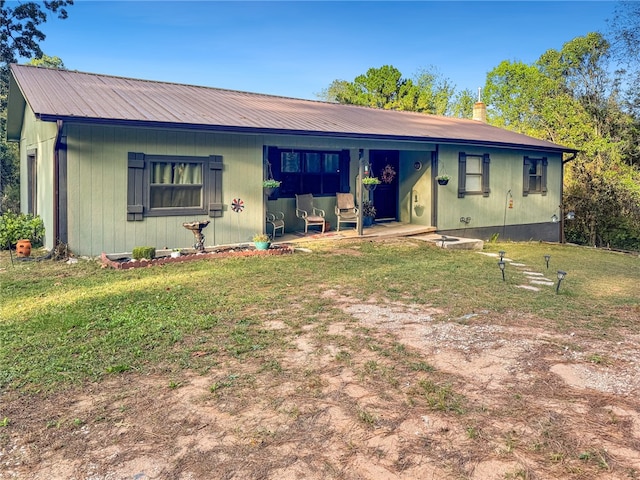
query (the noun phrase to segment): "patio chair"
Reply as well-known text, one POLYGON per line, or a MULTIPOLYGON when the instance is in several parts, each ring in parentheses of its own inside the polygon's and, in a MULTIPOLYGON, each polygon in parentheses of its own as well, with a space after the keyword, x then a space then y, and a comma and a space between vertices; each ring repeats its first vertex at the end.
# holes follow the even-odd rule
POLYGON ((308 230, 308 227, 315 225, 320 226, 323 234, 325 230, 325 214, 324 210, 315 207, 313 203, 313 194, 304 194, 302 195, 296 195, 296 216, 304 220, 305 224, 305 234, 308 230))
POLYGON ((267 223, 272 225, 273 230, 272 235, 272 239, 275 239, 278 230, 281 230, 281 235, 284 235, 285 228, 285 224, 284 219, 285 217, 283 212, 267 212, 266 219, 267 223))
POLYGON ((341 223, 355 224, 355 228, 358 229, 358 210, 355 205, 354 196, 350 193, 336 193, 336 199, 335 212, 337 219, 337 231, 340 231, 340 227, 341 223))

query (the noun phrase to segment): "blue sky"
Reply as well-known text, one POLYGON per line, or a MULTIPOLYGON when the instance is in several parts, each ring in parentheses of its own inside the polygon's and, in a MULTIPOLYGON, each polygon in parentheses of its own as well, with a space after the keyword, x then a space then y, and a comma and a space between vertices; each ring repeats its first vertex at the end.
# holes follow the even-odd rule
POLYGON ((614 1, 534 1, 365 2, 313 1, 283 2, 205 1, 107 1, 76 0, 67 20, 50 19, 43 28, 47 38, 41 45, 46 54, 61 57, 67 68, 81 71, 207 86, 311 99, 335 79, 351 80, 370 68, 390 64, 399 69, 405 77, 411 77, 422 69, 433 66, 460 90, 468 88, 474 91, 485 83, 486 74, 503 60, 533 62, 548 49, 560 49, 565 42, 593 31, 605 31, 616 5, 614 1))

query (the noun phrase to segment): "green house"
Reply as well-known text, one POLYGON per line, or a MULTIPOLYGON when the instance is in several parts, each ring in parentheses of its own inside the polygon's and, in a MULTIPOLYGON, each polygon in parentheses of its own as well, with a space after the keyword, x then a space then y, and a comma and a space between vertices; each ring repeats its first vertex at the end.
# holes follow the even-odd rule
POLYGON ((255 233, 266 231, 265 211, 283 211, 288 232, 303 230, 303 222, 295 216, 295 194, 312 193, 333 226, 336 192, 350 192, 360 198, 360 175, 376 176, 384 181, 369 194, 377 209, 377 221, 391 220, 433 228, 442 233, 487 238, 496 233, 502 238, 559 241, 560 230, 551 220, 561 206, 563 165, 576 151, 562 146, 490 126, 483 121, 483 104, 477 103, 478 121, 328 103, 209 88, 11 64, 7 133, 9 141, 19 142, 21 169, 21 203, 23 211, 40 215, 45 223, 47 249, 60 240, 80 255, 127 252, 140 245, 174 248, 193 245, 193 236, 182 223, 210 220, 204 232, 206 246, 248 242, 255 233), (274 196, 266 196, 261 183, 271 177, 283 182, 274 196), (442 187, 435 178, 445 172, 451 180, 442 187))

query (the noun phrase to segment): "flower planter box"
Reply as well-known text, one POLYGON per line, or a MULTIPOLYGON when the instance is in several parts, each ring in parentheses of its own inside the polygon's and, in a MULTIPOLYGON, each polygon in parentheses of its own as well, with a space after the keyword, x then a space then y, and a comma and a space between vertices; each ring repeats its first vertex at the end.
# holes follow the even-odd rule
POLYGON ((264 255, 275 255, 292 254, 294 251, 294 247, 278 245, 266 250, 258 250, 248 247, 222 248, 208 252, 183 254, 177 258, 173 258, 169 256, 162 257, 151 260, 133 260, 129 258, 111 258, 106 253, 102 253, 101 258, 102 264, 104 268, 110 267, 119 270, 125 270, 134 268, 158 266, 166 264, 199 260, 212 260, 220 258, 241 257, 264 255))

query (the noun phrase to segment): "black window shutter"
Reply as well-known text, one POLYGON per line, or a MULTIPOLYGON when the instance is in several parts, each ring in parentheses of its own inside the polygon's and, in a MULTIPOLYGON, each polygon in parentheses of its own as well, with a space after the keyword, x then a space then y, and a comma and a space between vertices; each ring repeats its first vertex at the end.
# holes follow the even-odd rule
POLYGON ((488 197, 490 193, 490 158, 489 154, 483 154, 482 178, 482 188, 483 196, 488 197))
POLYGON ((144 169, 145 163, 144 154, 140 153, 128 152, 128 174, 127 197, 127 221, 142 221, 144 209, 143 205, 144 189, 144 169))
POLYGON ((281 173, 280 150, 275 147, 268 147, 268 160, 271 166, 271 172, 275 180, 282 181, 281 173))
POLYGON ((466 180, 466 154, 462 152, 459 153, 458 178, 458 198, 464 198, 465 194, 466 180))
POLYGON ((530 158, 525 155, 523 165, 523 196, 528 196, 530 186, 529 182, 530 178, 530 164, 531 166, 530 158))
POLYGON ((211 217, 223 217, 222 188, 222 173, 223 169, 222 156, 212 155, 209 159, 207 170, 208 178, 208 197, 209 201, 208 208, 208 215, 211 217))
POLYGON ((548 162, 547 157, 543 157, 542 160, 541 184, 541 189, 542 195, 546 195, 547 193, 547 168, 548 162))
POLYGON ((340 162, 339 166, 340 174, 340 188, 339 192, 344 193, 349 193, 350 189, 349 175, 350 161, 350 150, 342 150, 340 156, 340 162))

